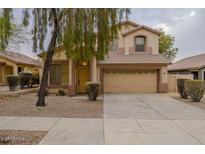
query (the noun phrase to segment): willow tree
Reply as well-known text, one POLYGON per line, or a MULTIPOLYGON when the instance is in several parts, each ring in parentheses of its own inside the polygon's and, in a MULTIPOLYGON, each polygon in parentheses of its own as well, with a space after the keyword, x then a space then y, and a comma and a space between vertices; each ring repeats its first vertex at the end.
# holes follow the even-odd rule
POLYGON ((30 20, 32 25, 33 47, 33 52, 38 52, 44 50, 45 39, 49 41, 47 48, 47 52, 43 69, 38 100, 36 106, 45 106, 45 98, 46 90, 48 75, 54 52, 55 48, 63 44, 67 57, 76 60, 82 59, 91 60, 95 55, 99 59, 104 59, 104 56, 107 54, 109 45, 112 40, 117 37, 117 33, 119 28, 119 24, 121 20, 124 16, 124 14, 126 18, 129 13, 129 9, 86 9, 88 8, 82 9, 61 9, 53 8, 49 9, 24 9, 23 12, 24 16, 22 22, 24 26, 28 26, 30 20), (32 20, 29 19, 32 18, 32 20))
POLYGON ((2 9, 0 13, 0 50, 4 50, 8 45, 10 40, 12 37, 14 33, 14 27, 12 23, 13 19, 12 13, 12 9, 2 9))
POLYGON ((8 9, 0 9, 0 51, 4 51, 7 48, 15 48, 19 46, 19 44, 26 42, 25 31, 23 31, 23 26, 21 24, 15 23, 17 22, 13 20, 13 13, 12 9, 6 8, 8 9))

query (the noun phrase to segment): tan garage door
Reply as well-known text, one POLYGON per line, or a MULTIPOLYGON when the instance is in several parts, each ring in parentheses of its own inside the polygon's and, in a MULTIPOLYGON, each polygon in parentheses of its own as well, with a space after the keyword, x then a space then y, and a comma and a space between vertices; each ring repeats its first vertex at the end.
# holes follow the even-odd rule
POLYGON ((112 70, 108 70, 104 72, 104 92, 114 92, 118 93, 129 92, 157 92, 157 71, 155 70, 112 70))

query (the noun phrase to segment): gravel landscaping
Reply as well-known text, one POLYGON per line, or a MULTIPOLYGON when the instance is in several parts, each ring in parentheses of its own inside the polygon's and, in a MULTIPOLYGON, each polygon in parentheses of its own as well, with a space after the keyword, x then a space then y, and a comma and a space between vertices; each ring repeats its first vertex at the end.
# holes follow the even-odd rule
POLYGON ((173 98, 187 104, 192 105, 201 109, 205 109, 205 97, 203 97, 203 99, 199 102, 192 102, 194 101, 190 98, 186 99, 184 99, 178 96, 174 96, 171 98, 173 98))
POLYGON ((62 96, 57 96, 53 95, 49 96, 46 97, 46 106, 44 107, 36 107, 37 98, 36 94, 32 93, 33 94, 28 94, 22 95, 15 97, 0 99, 0 116, 21 116, 42 117, 56 117, 77 118, 102 118, 103 116, 103 104, 101 98, 96 101, 89 101, 86 96, 78 96, 74 97, 62 96))
POLYGON ((40 142, 47 133, 46 131, 31 131, 9 130, 0 130, 0 145, 35 145, 40 143, 40 142))

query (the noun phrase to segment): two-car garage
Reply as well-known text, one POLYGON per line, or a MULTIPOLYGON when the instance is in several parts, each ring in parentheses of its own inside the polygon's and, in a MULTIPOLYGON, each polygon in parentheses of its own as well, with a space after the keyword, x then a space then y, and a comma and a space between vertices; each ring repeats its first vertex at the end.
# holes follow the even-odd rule
POLYGON ((98 62, 98 72, 99 80, 102 84, 102 91, 105 93, 144 93, 148 92, 152 93, 159 92, 166 92, 168 88, 167 71, 167 66, 171 62, 162 55, 158 54, 133 54, 127 55, 121 54, 114 52, 108 56, 110 58, 98 62))
POLYGON ((103 74, 103 86, 104 92, 110 93, 115 92, 113 93, 118 93, 145 92, 157 92, 157 84, 158 86, 157 70, 151 69, 153 70, 145 69, 138 69, 126 70, 128 69, 122 70, 124 69, 115 70, 109 69, 111 70, 105 70, 103 74))

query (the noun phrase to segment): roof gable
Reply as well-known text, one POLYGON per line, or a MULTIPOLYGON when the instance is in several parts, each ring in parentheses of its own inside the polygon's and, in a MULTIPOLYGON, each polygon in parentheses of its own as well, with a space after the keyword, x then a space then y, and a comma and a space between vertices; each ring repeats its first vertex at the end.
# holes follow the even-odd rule
POLYGON ((119 24, 124 25, 133 25, 131 26, 136 27, 140 26, 140 25, 134 22, 129 20, 124 20, 126 21, 123 21, 119 24))
POLYGON ((128 32, 123 34, 125 36, 129 35, 139 30, 143 29, 147 31, 151 32, 158 35, 162 34, 158 31, 149 27, 142 25, 139 26, 132 30, 128 32))

